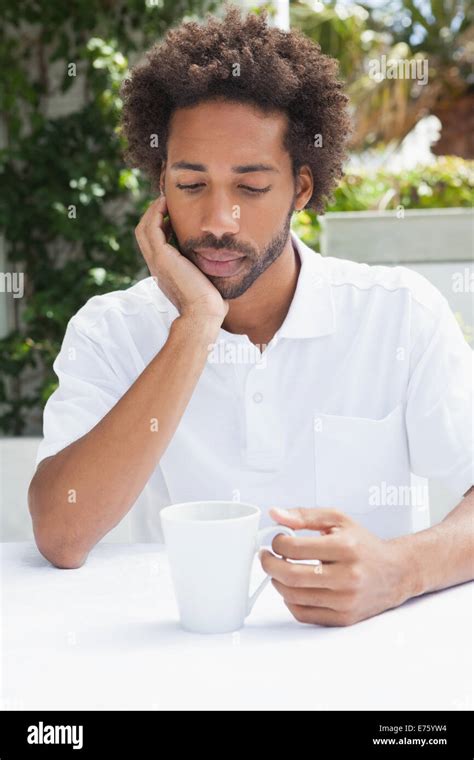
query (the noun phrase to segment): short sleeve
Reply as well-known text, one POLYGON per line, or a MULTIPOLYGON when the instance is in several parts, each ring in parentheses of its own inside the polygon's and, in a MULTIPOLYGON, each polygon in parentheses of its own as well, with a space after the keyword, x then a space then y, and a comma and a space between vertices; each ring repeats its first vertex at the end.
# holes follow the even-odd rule
POLYGON ((37 451, 36 467, 42 459, 55 454, 90 431, 115 405, 124 393, 123 382, 118 376, 108 361, 98 339, 94 338, 87 329, 81 327, 74 316, 68 324, 60 351, 53 364, 53 368, 59 380, 59 384, 46 403, 43 416, 43 438, 37 451))
POLYGON ((473 431, 474 427, 473 400, 474 356, 445 298, 440 293, 435 315, 425 316, 425 323, 420 331, 411 357, 412 363, 407 393, 406 420, 411 467, 414 474, 440 481, 455 496, 461 499, 473 484, 473 431))

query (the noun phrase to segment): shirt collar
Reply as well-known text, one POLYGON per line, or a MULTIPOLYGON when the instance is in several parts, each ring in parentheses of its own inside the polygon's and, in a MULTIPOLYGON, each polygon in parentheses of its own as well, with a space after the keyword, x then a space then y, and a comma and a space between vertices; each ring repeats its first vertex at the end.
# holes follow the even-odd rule
MULTIPOLYGON (((335 313, 332 289, 326 263, 323 256, 307 246, 292 229, 290 233, 295 250, 300 258, 301 266, 294 295, 286 316, 281 326, 276 332, 274 339, 283 337, 293 339, 319 337, 333 333, 335 329, 335 313)), ((159 291, 162 297, 161 310, 168 311, 168 318, 170 323, 180 314, 175 306, 159 291)), ((221 327, 219 334, 220 340, 235 341, 248 340, 248 336, 230 333, 221 327)))
POLYGON ((308 246, 291 230, 291 236, 294 247, 300 257, 301 265, 296 288, 290 307, 284 321, 276 334, 278 337, 293 338, 304 338, 319 337, 333 333, 335 329, 335 310, 332 289, 325 258, 308 246))

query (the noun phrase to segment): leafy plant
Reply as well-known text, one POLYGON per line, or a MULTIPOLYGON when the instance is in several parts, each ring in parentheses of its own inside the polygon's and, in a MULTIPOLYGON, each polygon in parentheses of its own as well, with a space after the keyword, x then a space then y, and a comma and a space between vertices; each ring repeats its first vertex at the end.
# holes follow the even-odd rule
POLYGON ((147 186, 138 173, 125 168, 122 157, 123 143, 117 128, 121 106, 119 87, 128 65, 179 20, 201 17, 206 10, 214 11, 218 3, 192 0, 76 0, 67 6, 46 0, 3 0, 3 22, 0 32, 0 67, 6 74, 0 93, 0 112, 5 128, 5 139, 0 148, 0 222, 6 243, 9 271, 24 274, 24 299, 13 299, 14 328, 0 340, 0 429, 7 434, 19 435, 27 429, 40 430, 41 408, 57 385, 52 363, 59 350, 68 320, 91 296, 127 287, 147 273, 134 241, 134 229, 150 198, 147 186))
MULTIPOLYGON (((420 209, 458 207, 471 207, 474 200, 474 161, 468 161, 455 157, 441 157, 428 165, 419 165, 412 169, 399 172, 393 172, 381 169, 375 170, 349 170, 341 181, 334 194, 334 200, 327 208, 327 212, 382 210, 395 210, 402 205, 406 209, 420 209)), ((296 233, 311 247, 317 248, 319 244, 320 230, 319 220, 313 212, 305 211, 299 214, 293 225, 296 233)))
POLYGON ((473 159, 472 118, 474 96, 472 86, 473 5, 466 0, 393 0, 342 3, 338 0, 295 0, 291 4, 291 23, 321 45, 323 52, 337 58, 354 108, 354 128, 351 137, 351 149, 362 150, 383 143, 398 144, 424 115, 435 114, 441 122, 441 137, 433 151, 439 155, 452 154, 469 159, 473 159), (407 62, 423 75, 417 80, 420 74, 375 77, 370 69, 384 58, 396 67, 405 66, 407 62))

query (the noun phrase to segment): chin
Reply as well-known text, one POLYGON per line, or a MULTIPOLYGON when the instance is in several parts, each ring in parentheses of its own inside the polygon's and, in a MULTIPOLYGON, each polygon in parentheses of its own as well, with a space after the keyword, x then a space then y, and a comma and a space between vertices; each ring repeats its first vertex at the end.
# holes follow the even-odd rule
POLYGON ((244 294, 248 290, 249 286, 243 283, 227 284, 228 285, 221 284, 220 287, 217 283, 213 283, 220 294, 225 300, 233 300, 238 298, 244 294))

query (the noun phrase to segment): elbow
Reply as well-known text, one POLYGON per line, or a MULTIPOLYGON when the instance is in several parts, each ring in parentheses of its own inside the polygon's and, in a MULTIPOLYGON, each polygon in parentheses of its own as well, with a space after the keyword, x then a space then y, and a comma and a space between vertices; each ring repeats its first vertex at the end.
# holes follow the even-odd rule
POLYGON ((46 556, 46 553, 41 552, 44 557, 52 564, 52 566, 58 569, 79 569, 83 563, 79 563, 71 562, 69 558, 62 559, 60 558, 56 559, 51 556, 46 556))
POLYGON ((61 569, 78 569, 83 566, 87 558, 88 553, 80 555, 64 546, 55 546, 44 540, 40 540, 35 533, 35 541, 38 549, 42 556, 56 568, 61 569))
POLYGON ((41 516, 44 512, 39 507, 37 494, 34 488, 34 477, 28 491, 28 504, 30 513, 32 520, 33 534, 36 545, 41 555, 56 568, 61 569, 79 569, 85 562, 89 553, 80 552, 66 541, 54 535, 51 528, 41 516))
POLYGON ((83 566, 89 553, 80 553, 76 550, 69 547, 63 542, 58 542, 52 539, 47 533, 43 533, 36 528, 33 529, 36 546, 43 557, 55 567, 59 569, 77 569, 83 566))

